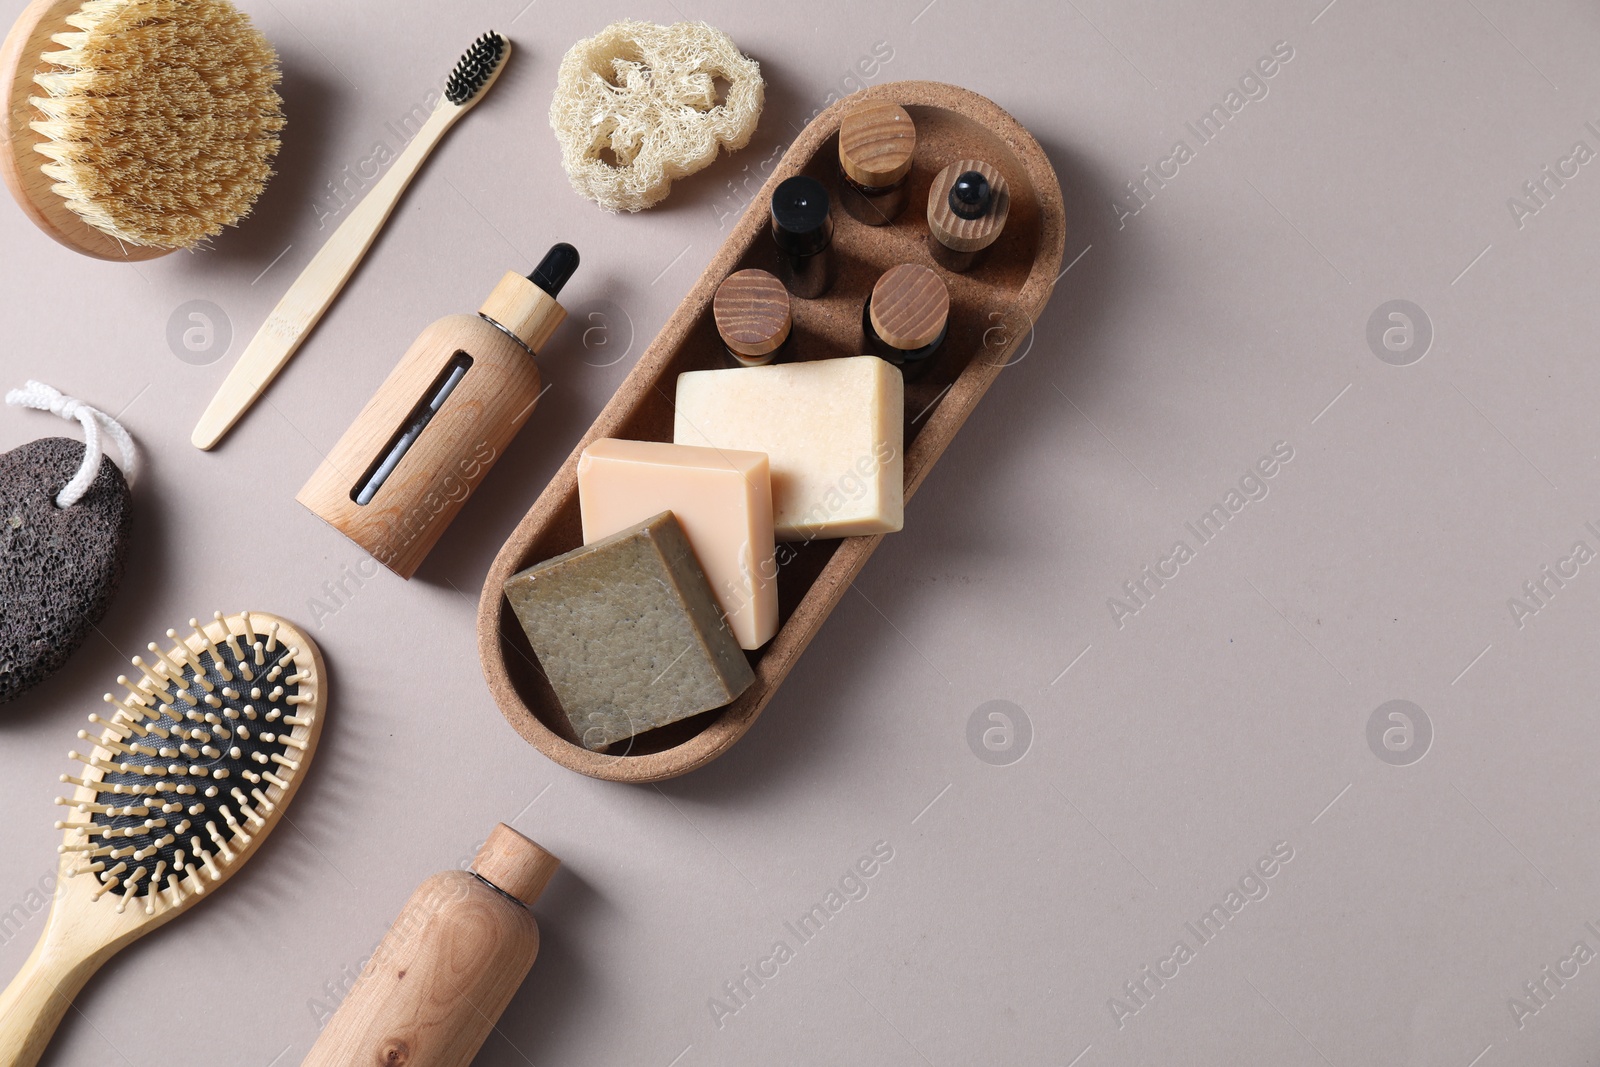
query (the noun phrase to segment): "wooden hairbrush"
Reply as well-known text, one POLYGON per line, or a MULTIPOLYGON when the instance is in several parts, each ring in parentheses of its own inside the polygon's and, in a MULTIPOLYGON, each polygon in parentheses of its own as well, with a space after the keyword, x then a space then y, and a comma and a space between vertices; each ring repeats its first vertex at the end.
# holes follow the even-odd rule
POLYGON ((61 775, 76 791, 56 802, 68 808, 57 889, 44 932, 19 974, 0 997, 0 1067, 28 1067, 36 1063, 80 988, 120 948, 174 918, 232 875, 259 847, 294 795, 321 733, 326 695, 323 660, 315 644, 293 625, 272 615, 244 613, 224 617, 220 612, 186 639, 169 629, 175 647, 165 652, 151 642, 152 663, 134 656, 139 679, 117 678, 127 693, 104 698, 116 710, 107 718, 88 716, 101 733, 78 732, 93 747, 68 755, 84 765, 77 775, 61 775))

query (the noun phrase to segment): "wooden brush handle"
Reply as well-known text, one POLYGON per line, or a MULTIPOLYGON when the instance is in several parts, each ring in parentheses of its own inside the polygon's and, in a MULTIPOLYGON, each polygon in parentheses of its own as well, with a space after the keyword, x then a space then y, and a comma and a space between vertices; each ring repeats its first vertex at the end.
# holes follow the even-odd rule
POLYGON ((540 947, 537 925, 524 903, 536 899, 560 861, 503 824, 497 827, 473 863, 478 874, 454 869, 428 878, 408 902, 303 1063, 303 1067, 403 1064, 407 1067, 468 1067, 528 973, 540 947))
POLYGON ((40 940, 16 977, 0 996, 0 1067, 32 1067, 37 1063, 78 993, 110 953, 98 953, 85 958, 65 951, 51 939, 48 927, 46 933, 40 940))
POLYGON ((266 389, 314 328, 357 268, 430 153, 454 124, 486 94, 487 87, 461 106, 442 98, 415 137, 310 262, 267 319, 231 370, 191 435, 194 447, 211 450, 266 389))

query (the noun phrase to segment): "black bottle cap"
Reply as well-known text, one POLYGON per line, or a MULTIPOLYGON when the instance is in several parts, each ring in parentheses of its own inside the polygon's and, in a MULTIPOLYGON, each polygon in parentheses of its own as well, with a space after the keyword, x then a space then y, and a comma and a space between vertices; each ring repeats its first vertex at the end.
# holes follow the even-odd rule
POLYGON ((811 177, 800 175, 784 180, 774 191, 771 204, 771 225, 774 238, 781 250, 792 255, 810 255, 822 251, 831 241, 833 229, 830 214, 830 196, 822 183, 811 177))
POLYGON ((553 298, 559 296, 562 289, 578 269, 580 257, 575 247, 566 243, 554 244, 528 278, 553 298))
POLYGON ((988 180, 980 171, 967 171, 959 175, 952 187, 948 199, 950 209, 957 217, 967 220, 980 218, 988 214, 992 205, 992 189, 988 180))

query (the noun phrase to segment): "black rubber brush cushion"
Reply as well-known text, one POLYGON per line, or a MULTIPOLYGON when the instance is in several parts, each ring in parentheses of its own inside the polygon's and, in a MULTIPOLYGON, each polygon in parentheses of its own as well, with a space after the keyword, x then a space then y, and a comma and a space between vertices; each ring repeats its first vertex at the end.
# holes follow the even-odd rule
POLYGON ((131 494, 122 473, 108 457, 101 462, 99 474, 83 499, 69 509, 58 508, 54 499, 76 473, 84 457, 84 443, 64 438, 48 438, 26 444, 0 457, 0 704, 16 698, 58 670, 81 644, 104 615, 121 582, 132 515, 131 494))

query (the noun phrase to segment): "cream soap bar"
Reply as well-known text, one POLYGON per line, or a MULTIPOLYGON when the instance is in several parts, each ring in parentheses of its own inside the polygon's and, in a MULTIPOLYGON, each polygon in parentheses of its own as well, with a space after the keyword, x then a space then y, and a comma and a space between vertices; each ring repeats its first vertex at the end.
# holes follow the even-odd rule
POLYGON ((896 532, 903 527, 903 379, 900 371, 875 355, 748 368, 687 372, 678 377, 674 439, 678 444, 765 452, 770 459, 776 540, 787 542, 896 532))
POLYGON ((578 482, 584 542, 590 544, 667 510, 679 521, 739 644, 744 649, 758 649, 777 633, 778 613, 772 494, 768 457, 758 452, 692 447, 666 443, 600 439, 586 448, 578 463, 578 482))

